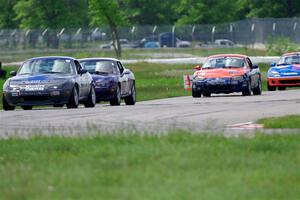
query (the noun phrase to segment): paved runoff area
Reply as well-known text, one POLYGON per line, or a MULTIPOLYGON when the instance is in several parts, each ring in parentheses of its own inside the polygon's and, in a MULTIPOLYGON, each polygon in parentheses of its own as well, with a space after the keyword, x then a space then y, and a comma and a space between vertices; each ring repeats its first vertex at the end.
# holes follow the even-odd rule
POLYGON ((243 96, 239 93, 233 94, 219 94, 204 98, 193 98, 190 96, 140 102, 133 106, 126 106, 123 102, 121 106, 111 106, 107 104, 99 104, 94 108, 85 108, 81 106, 77 109, 58 108, 46 107, 35 107, 30 111, 26 111, 19 109, 12 111, 0 111, 0 137, 9 137, 13 136, 22 137, 26 137, 34 135, 48 135, 53 134, 66 136, 105 133, 137 133, 162 134, 174 129, 181 129, 196 133, 207 132, 212 133, 241 131, 244 127, 249 128, 262 128, 254 123, 258 119, 262 118, 288 115, 293 114, 300 115, 300 90, 287 90, 285 91, 265 92, 261 95, 257 96, 243 96))

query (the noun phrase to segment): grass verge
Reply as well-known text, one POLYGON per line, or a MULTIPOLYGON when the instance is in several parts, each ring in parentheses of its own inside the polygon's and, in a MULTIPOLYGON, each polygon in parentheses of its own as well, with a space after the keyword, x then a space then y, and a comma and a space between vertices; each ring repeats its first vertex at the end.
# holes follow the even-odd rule
POLYGON ((299 199, 300 172, 298 169, 300 161, 300 135, 276 135, 270 136, 258 135, 253 138, 225 138, 221 136, 195 135, 179 132, 175 132, 165 136, 114 135, 91 138, 63 138, 59 137, 45 138, 32 138, 27 140, 17 139, 0 140, 0 191, 2 199, 37 199, 41 200, 54 199, 154 199, 208 199, 212 200, 237 199, 299 199))
POLYGON ((258 123, 263 124, 265 128, 281 129, 284 128, 296 128, 300 129, 300 115, 287 115, 289 116, 277 117, 266 118, 258 120, 258 123))
MULTIPOLYGON (((267 51, 241 47, 243 48, 215 48, 210 49, 200 48, 176 48, 146 49, 122 49, 122 59, 137 59, 160 58, 170 58, 186 56, 207 56, 215 54, 224 53, 238 53, 245 54, 251 56, 265 56, 267 51)), ((79 49, 34 49, 30 50, 30 49, 20 51, 4 51, 0 52, 1 61, 6 63, 8 62, 23 61, 29 58, 34 57, 42 56, 59 55, 64 55, 71 56, 76 58, 93 57, 115 57, 115 54, 113 50, 94 49, 88 48, 85 49, 81 48, 79 49)))

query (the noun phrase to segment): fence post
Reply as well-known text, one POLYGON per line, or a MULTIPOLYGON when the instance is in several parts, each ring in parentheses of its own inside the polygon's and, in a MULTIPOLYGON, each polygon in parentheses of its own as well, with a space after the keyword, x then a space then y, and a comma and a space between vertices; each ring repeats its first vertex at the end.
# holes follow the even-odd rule
POLYGON ((253 39, 252 40, 252 46, 253 44, 252 48, 256 47, 255 46, 255 41, 256 43, 255 38, 254 32, 255 30, 255 26, 254 22, 251 26, 251 34, 253 39))
POLYGON ((135 26, 133 26, 131 30, 131 41, 133 44, 134 40, 135 26))
POLYGON ((294 30, 293 35, 293 41, 296 42, 297 42, 296 33, 297 26, 297 22, 295 22, 293 28, 293 32, 294 30))
POLYGON ((194 42, 194 35, 196 26, 194 25, 193 24, 192 31, 192 45, 194 42))
MULTIPOLYGON (((154 43, 155 41, 155 33, 157 29, 157 25, 156 24, 153 28, 152 33, 152 39, 154 43)), ((159 40, 159 42, 160 42, 160 41, 159 40)), ((159 45, 160 47, 160 44, 159 45)))
POLYGON ((272 29, 273 31, 273 38, 275 35, 276 27, 276 23, 274 21, 272 29))
POLYGON ((175 32, 175 28, 176 30, 175 24, 172 28, 172 37, 173 41, 172 39, 173 44, 172 45, 174 49, 176 46, 175 32))
POLYGON ((212 27, 211 36, 211 41, 213 44, 214 40, 214 36, 216 27, 214 26, 212 27))
POLYGON ((231 41, 235 42, 233 39, 233 26, 234 25, 230 24, 230 33, 231 41))

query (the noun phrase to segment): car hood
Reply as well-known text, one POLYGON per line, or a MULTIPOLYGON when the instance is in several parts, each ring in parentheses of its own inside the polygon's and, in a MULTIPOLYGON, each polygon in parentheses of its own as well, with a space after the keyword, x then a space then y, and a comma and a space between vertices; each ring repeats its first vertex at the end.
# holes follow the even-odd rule
POLYGON ((293 65, 288 65, 276 66, 269 69, 272 70, 279 72, 280 75, 283 76, 300 76, 300 64, 295 64, 293 65))
POLYGON ((194 73, 194 76, 201 76, 205 78, 215 78, 230 77, 244 75, 247 71, 246 69, 240 68, 220 68, 216 69, 202 69, 194 73))
POLYGON ((101 80, 105 81, 105 80, 109 81, 110 80, 116 80, 117 78, 117 76, 116 75, 108 74, 92 74, 92 77, 94 81, 101 80))
POLYGON ((25 75, 18 75, 9 79, 11 81, 17 81, 21 83, 45 83, 57 80, 67 80, 73 77, 71 75, 57 74, 38 74, 33 75, 31 74, 27 74, 25 75))

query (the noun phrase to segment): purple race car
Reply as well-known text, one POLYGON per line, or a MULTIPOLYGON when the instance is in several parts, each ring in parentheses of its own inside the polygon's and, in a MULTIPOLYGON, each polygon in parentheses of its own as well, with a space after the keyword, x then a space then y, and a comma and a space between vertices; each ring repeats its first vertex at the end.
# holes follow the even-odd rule
POLYGON ((105 101, 109 101, 111 105, 120 105, 122 99, 124 99, 126 105, 134 105, 136 101, 135 76, 130 70, 125 68, 119 60, 111 58, 86 58, 82 59, 79 59, 79 61, 84 68, 92 75, 95 84, 96 98, 96 102, 105 101))

